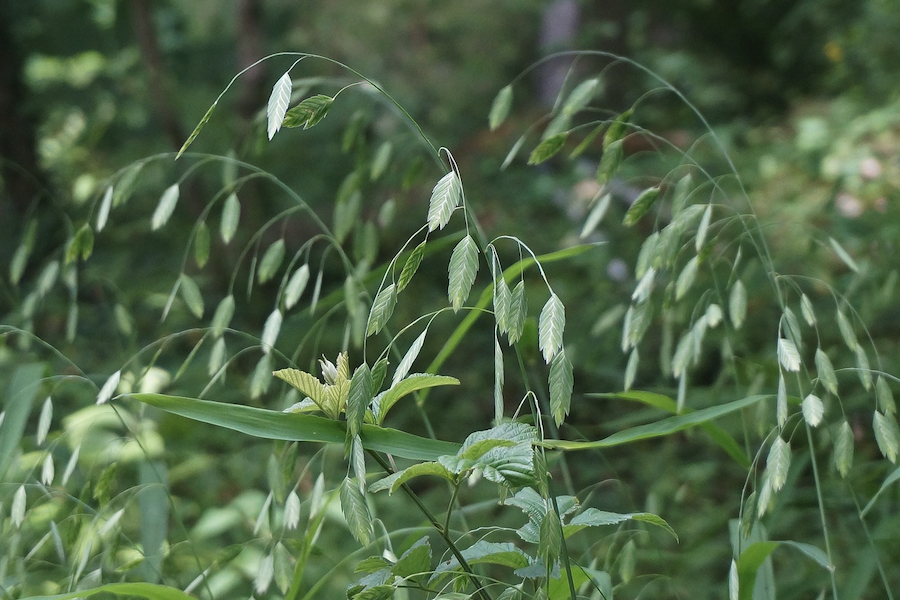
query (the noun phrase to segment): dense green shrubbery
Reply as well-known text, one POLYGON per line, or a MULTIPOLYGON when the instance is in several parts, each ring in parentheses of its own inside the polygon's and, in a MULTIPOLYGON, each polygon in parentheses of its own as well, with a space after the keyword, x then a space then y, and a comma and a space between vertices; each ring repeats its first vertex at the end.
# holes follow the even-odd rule
MULTIPOLYGON (((746 598, 809 595, 855 598, 896 586, 896 552, 885 538, 897 522, 881 492, 894 493, 882 454, 894 463, 900 444, 891 389, 897 383, 864 325, 886 319, 896 273, 826 233, 774 242, 749 205, 742 181, 712 130, 687 145, 641 128, 641 114, 679 94, 661 79, 632 106, 601 110, 606 67, 629 62, 600 53, 585 53, 551 114, 514 135, 499 172, 518 183, 511 218, 480 202, 469 186, 465 158, 437 148, 388 93, 349 68, 341 79, 319 79, 303 54, 274 85, 264 119, 275 152, 288 152, 280 127, 316 128, 288 142, 342 148, 348 174, 336 190, 294 190, 263 170, 233 158, 193 154, 149 158, 117 173, 71 226, 67 240, 45 264, 29 263, 36 230, 27 229, 10 266, 10 284, 23 298, 4 329, 3 366, 10 380, 0 439, 4 595, 83 597, 93 590, 158 598, 235 596, 384 598, 392 596, 510 598, 659 594, 746 598), (258 227, 246 225, 248 196, 271 208, 272 218, 258 227), (331 215, 317 214, 310 199, 328 194, 331 215), (534 232, 513 221, 523 213, 541 220, 534 232), (177 209, 192 213, 192 225, 169 220, 177 209), (160 196, 152 212, 143 201, 151 190, 160 196), (509 236, 494 220, 525 230, 509 236)), ((517 82, 501 90, 490 112, 490 126, 506 135, 517 82)), ((837 173, 848 194, 873 194, 866 174, 837 173)), ((809 143, 810 161, 847 152, 809 143)), ((761 173, 774 186, 783 163, 761 173)), ((208 111, 189 142, 216 113, 208 111)))

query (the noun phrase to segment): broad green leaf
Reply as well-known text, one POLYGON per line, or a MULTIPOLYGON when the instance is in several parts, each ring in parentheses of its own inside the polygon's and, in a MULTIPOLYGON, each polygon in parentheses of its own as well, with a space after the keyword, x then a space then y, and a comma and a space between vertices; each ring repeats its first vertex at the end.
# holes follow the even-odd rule
POLYGON ((204 313, 204 303, 203 298, 198 286, 191 277, 184 273, 182 273, 179 279, 179 290, 182 297, 191 312, 196 318, 201 319, 204 313))
POLYGON ((213 337, 217 338, 221 337, 225 329, 229 326, 235 310, 235 299, 233 295, 229 295, 222 300, 217 307, 213 317, 211 325, 213 337))
POLYGON ((87 260, 92 255, 94 239, 93 232, 88 224, 83 224, 77 231, 69 243, 66 251, 65 264, 69 264, 78 260, 87 260))
POLYGON ((382 422, 390 409, 398 400, 407 395, 420 390, 438 386, 455 385, 459 385, 459 380, 453 377, 430 374, 413 374, 405 377, 390 388, 380 399, 378 421, 382 422))
POLYGON ((817 348, 815 356, 815 362, 820 382, 829 393, 836 396, 838 395, 838 384, 835 372, 830 359, 827 355, 821 348, 817 348))
POLYGON ((470 294, 478 269, 478 248, 471 236, 467 235, 454 248, 449 265, 449 273, 448 296, 454 312, 458 312, 470 294))
POLYGON ((462 195, 461 185, 457 175, 453 170, 440 179, 433 189, 430 200, 427 221, 430 231, 441 229, 448 223, 453 212, 460 203, 462 195))
POLYGON ((614 525, 630 520, 640 521, 663 528, 677 540, 679 539, 677 534, 671 526, 662 518, 654 514, 644 512, 623 514, 604 511, 593 508, 587 508, 572 519, 569 524, 565 526, 564 530, 567 537, 587 527, 614 525))
POLYGON ((195 234, 193 246, 194 246, 194 258, 198 268, 202 269, 208 261, 210 252, 210 232, 206 222, 201 222, 198 226, 195 234))
POLYGON ((816 324, 816 319, 813 307, 811 302, 806 294, 801 294, 801 312, 805 320, 809 326, 814 327, 816 324))
POLYGON ((551 293, 540 314, 539 321, 539 346, 543 354, 545 362, 549 364, 562 346, 565 323, 565 312, 564 305, 555 293, 551 293))
POLYGON ((193 597, 177 588, 149 583, 109 583, 95 588, 48 596, 29 596, 28 600, 73 600, 80 598, 89 597, 101 593, 127 597, 139 597, 151 600, 197 600, 193 597))
POLYGON ((220 223, 220 237, 226 245, 232 240, 238 226, 240 218, 241 206, 236 194, 232 193, 228 197, 224 203, 222 215, 220 223))
POLYGON ((390 162, 390 160, 393 150, 393 144, 390 140, 386 140, 379 146, 374 155, 370 171, 370 179, 374 181, 379 179, 382 176, 390 162))
POLYGON ((855 261, 845 249, 841 245, 837 240, 832 237, 829 237, 829 242, 832 248, 838 256, 853 272, 858 273, 859 271, 859 267, 855 261))
POLYGON ((817 396, 813 394, 808 394, 802 403, 801 407, 804 419, 810 426, 815 427, 821 423, 824 415, 824 405, 821 399, 817 396))
POLYGON ((639 363, 639 354, 637 348, 633 348, 629 356, 625 372, 623 389, 626 391, 630 390, 633 385, 639 363))
POLYGON ((659 421, 622 430, 600 440, 592 441, 545 440, 539 444, 552 449, 574 451, 610 447, 631 443, 652 438, 665 436, 706 423, 723 416, 736 412, 772 397, 771 395, 756 395, 689 413, 663 419, 659 421))
POLYGON ((879 497, 894 483, 900 480, 900 467, 891 473, 884 481, 879 489, 860 514, 861 517, 864 517, 874 505, 879 497))
POLYGON ((113 187, 111 185, 107 187, 99 207, 95 225, 97 233, 101 232, 107 223, 112 205, 113 197, 113 187))
MULTIPOLYGON (((244 434, 265 439, 276 440, 345 444, 347 428, 344 422, 312 415, 268 410, 249 406, 158 394, 138 393, 128 396, 141 402, 187 418, 240 432, 244 434)), ((426 438, 393 429, 363 424, 360 435, 364 448, 414 460, 435 460, 442 455, 454 455, 461 449, 459 444, 426 438)))
MULTIPOLYGON (((515 569, 523 568, 530 564, 529 556, 511 543, 497 543, 480 540, 468 548, 463 549, 460 553, 469 565, 488 564, 493 564, 515 569)), ((429 585, 433 585, 449 572, 458 569, 460 565, 456 557, 452 557, 449 561, 440 562, 429 580, 429 585)), ((446 594, 438 597, 443 598, 446 594)))
POLYGON ((406 578, 427 572, 431 570, 432 550, 427 536, 421 538, 417 541, 406 551, 402 554, 395 565, 391 568, 391 572, 395 577, 406 578))
POLYGON ((168 187, 162 194, 151 219, 151 230, 156 231, 165 225, 173 213, 179 198, 179 185, 176 183, 168 187))
POLYGON ((607 193, 600 198, 589 212, 579 235, 581 239, 585 239, 594 232, 608 210, 611 201, 612 195, 607 193))
POLYGON ((791 372, 797 372, 800 370, 801 362, 799 351, 793 341, 785 338, 779 338, 777 346, 777 353, 779 362, 786 371, 791 372))
POLYGON ((379 291, 374 300, 368 317, 367 336, 378 334, 390 318, 396 305, 397 291, 395 284, 391 284, 379 291))
POLYGON ((358 485, 349 478, 344 478, 340 488, 340 497, 341 509, 353 537, 364 546, 369 546, 374 536, 372 519, 363 495, 360 491, 358 485))
POLYGON ((528 162, 529 165, 536 165, 544 162, 558 153, 564 145, 568 137, 568 131, 555 134, 545 139, 535 147, 530 156, 528 162))
POLYGON ((284 293, 284 301, 285 309, 289 310, 294 307, 301 296, 307 285, 310 277, 310 270, 308 264, 304 264, 294 272, 289 280, 284 293))
POLYGON ((412 279, 417 271, 424 257, 424 253, 426 242, 423 241, 411 252, 406 261, 400 274, 397 285, 397 293, 402 292, 412 279))
POLYGON ((290 128, 302 126, 305 130, 317 124, 325 117, 335 98, 325 95, 319 94, 303 100, 296 106, 288 111, 284 118, 283 125, 290 128))
POLYGON ((349 436, 354 437, 358 436, 362 427, 367 409, 374 395, 374 388, 371 372, 367 364, 363 364, 356 368, 351 379, 347 401, 346 416, 349 436))
POLYGON ((406 353, 401 360, 393 376, 391 387, 395 386, 406 377, 423 346, 427 331, 427 327, 414 341, 406 353))
POLYGON ((645 190, 640 194, 628 210, 623 219, 624 226, 633 226, 648 212, 659 196, 661 190, 657 187, 652 187, 645 190))
POLYGON ((278 239, 267 248, 260 261, 257 273, 257 279, 260 284, 267 282, 273 277, 280 267, 283 261, 285 255, 286 247, 284 239, 278 239))
POLYGON ((896 463, 898 455, 900 452, 900 431, 894 414, 884 414, 876 410, 874 414, 873 427, 877 444, 881 453, 893 463, 896 463))
POLYGON ((454 473, 451 473, 448 469, 438 462, 431 461, 416 464, 392 474, 376 482, 369 487, 369 491, 376 493, 387 489, 391 495, 397 491, 404 483, 416 477, 423 476, 434 476, 442 478, 452 483, 456 480, 454 473))
POLYGON ((778 436, 773 443, 768 454, 766 468, 767 472, 773 492, 779 491, 783 486, 786 481, 791 459, 790 444, 778 436))
POLYGON ((197 125, 177 153, 175 160, 177 160, 187 149, 193 142, 199 134, 202 129, 209 120, 215 108, 217 103, 213 103, 207 110, 197 125))
POLYGON ((839 308, 836 313, 836 317, 840 333, 846 344, 850 350, 855 351, 859 345, 853 326, 842 311, 839 308))
POLYGON ((276 307, 270 314, 265 322, 261 338, 262 351, 266 354, 270 354, 274 347, 279 334, 283 320, 283 316, 280 310, 276 307))
POLYGON ((847 421, 844 421, 838 430, 834 444, 834 462, 835 466, 843 479, 849 472, 852 465, 854 449, 854 437, 852 429, 847 421))
POLYGON ((864 387, 868 392, 872 387, 872 375, 866 352, 859 344, 855 349, 856 362, 857 368, 857 374, 864 387))
POLYGON ((633 113, 633 109, 629 109, 620 114, 616 119, 611 122, 604 136, 604 149, 608 148, 613 144, 620 141, 625 137, 627 130, 627 125, 633 113))
POLYGON ((582 82, 569 94, 563 107, 561 112, 571 115, 577 112, 588 105, 592 100, 600 83, 599 78, 592 78, 582 82))
POLYGON ((489 115, 489 126, 492 131, 497 129, 506 119, 509 113, 512 104, 513 92, 511 85, 503 87, 493 100, 489 115))
POLYGON ((896 406, 893 395, 889 385, 884 376, 879 376, 877 380, 875 389, 877 405, 882 412, 886 414, 892 414, 896 413, 896 406))
POLYGON ((292 80, 288 72, 285 72, 274 85, 267 104, 267 132, 268 138, 270 141, 282 126, 290 101, 292 89, 292 80))
POLYGON ((676 282, 676 292, 675 294, 676 300, 680 300, 693 284, 697 275, 699 263, 699 256, 695 255, 690 259, 681 272, 676 282))
POLYGON ((606 146, 600 160, 596 175, 597 180, 600 185, 604 185, 608 184, 614 175, 622 161, 624 155, 623 140, 618 140, 606 146))
POLYGON ((557 425, 561 424, 569 413, 573 388, 573 366, 566 356, 565 351, 563 350, 556 354, 552 360, 550 369, 549 382, 551 412, 557 425))

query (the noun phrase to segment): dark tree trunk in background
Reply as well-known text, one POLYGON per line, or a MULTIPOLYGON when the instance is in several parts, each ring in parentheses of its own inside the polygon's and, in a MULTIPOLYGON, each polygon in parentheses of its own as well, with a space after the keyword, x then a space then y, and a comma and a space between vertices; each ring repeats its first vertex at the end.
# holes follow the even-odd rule
POLYGON ((0 178, 2 182, 2 196, 0 200, 0 223, 4 223, 11 213, 24 214, 32 204, 47 192, 46 179, 38 164, 36 135, 37 119, 28 109, 27 94, 23 78, 24 58, 15 41, 12 28, 12 3, 0 1, 0 178))
POLYGON ((166 139, 174 150, 178 150, 186 139, 186 135, 180 124, 176 110, 172 106, 165 75, 165 69, 159 48, 149 0, 132 0, 132 13, 134 29, 137 36, 142 57, 150 78, 150 94, 153 105, 166 139))
MULTIPOLYGON (((259 0, 239 0, 237 11, 237 55, 239 69, 244 69, 263 57, 262 5, 259 0)), ((265 77, 266 71, 263 63, 246 72, 240 79, 241 85, 237 106, 238 112, 243 122, 244 130, 265 101, 265 77)), ((241 131, 242 137, 245 132, 241 131)))
MULTIPOLYGON (((546 55, 565 50, 573 49, 580 18, 580 9, 576 0, 556 0, 547 6, 543 11, 539 41, 542 54, 546 55)), ((542 103, 548 106, 553 105, 564 83, 573 59, 569 57, 558 57, 544 63, 538 71, 539 81, 539 88, 538 92, 542 103)))

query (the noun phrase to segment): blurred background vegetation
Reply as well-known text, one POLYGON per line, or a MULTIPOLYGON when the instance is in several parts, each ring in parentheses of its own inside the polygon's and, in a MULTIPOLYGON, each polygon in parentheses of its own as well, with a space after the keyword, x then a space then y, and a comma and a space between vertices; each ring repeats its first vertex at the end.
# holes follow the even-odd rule
MULTIPOLYGON (((285 0, 36 0, 0 3, 0 243, 2 324, 25 329, 58 349, 67 361, 23 336, 6 336, 0 347, 0 375, 4 380, 24 361, 40 358, 56 373, 84 372, 99 385, 129 357, 146 366, 160 338, 176 333, 156 363, 172 377, 184 363, 218 301, 234 288, 241 299, 233 328, 259 333, 274 303, 279 277, 241 296, 249 261, 241 250, 285 238, 290 255, 317 232, 305 217, 294 217, 254 235, 290 203, 283 193, 258 179, 241 187, 241 221, 234 242, 217 244, 203 270, 187 262, 207 301, 204 321, 179 302, 163 323, 160 317, 193 232, 209 201, 234 174, 218 165, 184 180, 179 207, 164 231, 149 232, 150 217, 163 190, 190 170, 195 162, 148 161, 104 231, 95 233, 93 256, 77 270, 77 286, 50 281, 46 268, 95 209, 111 178, 121 184, 135 161, 177 150, 233 75, 268 53, 294 49, 334 58, 378 82, 417 120, 434 144, 450 148, 459 163, 468 198, 486 230, 519 236, 540 254, 576 244, 594 188, 597 152, 579 161, 527 167, 522 159, 499 171, 508 150, 530 125, 547 113, 573 77, 605 71, 594 105, 615 116, 659 83, 625 63, 563 57, 542 64, 518 81, 513 117, 493 133, 486 118, 495 94, 532 64, 555 51, 598 49, 633 59, 675 85, 705 118, 727 149, 762 225, 776 270, 816 279, 815 311, 822 316, 819 345, 847 356, 834 364, 854 365, 854 356, 841 347, 826 283, 846 294, 871 336, 873 367, 896 372, 900 361, 900 309, 896 291, 900 218, 900 81, 896 76, 900 19, 895 0, 613 0, 598 2, 518 0, 435 2, 403 0, 289 2, 285 0), (854 270, 826 242, 832 235, 855 260, 854 270)), ((431 187, 440 175, 400 118, 367 93, 344 95, 317 129, 265 138, 265 107, 272 85, 294 59, 283 57, 252 68, 225 95, 191 152, 227 154, 271 172, 300 194, 328 223, 348 173, 388 142, 395 157, 379 181, 365 183, 358 221, 378 228, 374 264, 384 263, 421 223, 431 187)), ((624 579, 626 596, 655 585, 671 598, 723 598, 730 548, 727 522, 738 515, 746 472, 700 436, 682 436, 608 452, 572 456, 567 466, 579 495, 608 510, 651 510, 665 517, 682 535, 680 547, 656 534, 612 535, 581 551, 618 557, 630 538, 636 542, 638 576, 624 579)), ((256 532, 253 522, 271 486, 270 445, 156 414, 141 425, 142 444, 167 465, 177 527, 173 526, 163 580, 183 588, 197 575, 197 565, 226 564, 256 532)), ((599 227, 597 239, 609 242, 585 258, 547 268, 568 309, 577 391, 608 392, 622 389, 621 320, 634 286, 633 267, 647 229, 627 230, 599 227)), ((859 528, 855 504, 868 502, 886 476, 871 431, 871 393, 847 373, 841 375, 843 408, 859 444, 851 486, 834 475, 825 480, 844 599, 880 596, 875 555, 894 567, 889 575, 898 588, 900 519, 895 489, 868 520, 876 543, 870 545, 859 528)), ((771 350, 778 314, 762 269, 748 272, 750 322, 737 343, 745 380, 733 382, 714 351, 699 368, 690 405, 707 406, 732 389, 773 392, 775 365, 771 350)), ((491 421, 492 362, 489 331, 470 334, 473 353, 458 353, 441 370, 466 383, 458 396, 434 394, 431 412, 444 439, 455 439, 491 421)), ((726 167, 702 121, 670 94, 643 106, 635 120, 671 144, 726 167)), ((90 426, 96 389, 60 386, 55 399, 54 430, 71 450, 84 435, 99 441, 129 438, 117 422, 90 426)), ((771 536, 821 543, 821 527, 809 474, 803 468, 767 523, 771 536)), ((110 464, 118 464, 116 477, 102 483, 113 498, 143 479, 138 455, 109 455, 100 441, 84 455, 83 497, 89 504, 110 464)), ((601 437, 648 415, 604 399, 576 397, 570 436, 601 437)), ((827 575, 787 554, 775 566, 782 598, 804 597, 823 588, 827 575)), ((652 144, 640 139, 627 148, 624 194, 664 175, 652 144)), ((260 389, 247 398, 257 356, 236 361, 214 399, 280 406, 260 389)), ((414 287, 416 305, 400 303, 395 318, 402 323, 443 298, 446 272, 441 264, 422 272, 414 287)), ((337 65, 307 61, 291 72, 317 93, 354 81, 337 65)), ((326 528, 311 576, 325 574, 346 555, 346 534, 326 528)), ((634 386, 677 395, 655 356, 646 352, 634 386)), ((345 330, 320 329, 299 358, 309 367, 321 352, 337 353, 345 330)), ((169 393, 197 394, 209 377, 199 358, 165 389, 169 393)), ((237 597, 252 590, 248 568, 222 571, 222 592, 237 597)), ((285 320, 285 353, 305 339, 308 321, 300 317, 285 320)), ((455 322, 439 320, 422 355, 435 356, 455 322)), ((337 467, 340 451, 309 457, 301 447, 299 472, 311 461, 337 467)), ((380 517, 401 527, 403 513, 387 503, 380 517)), ((321 297, 341 288, 344 276, 329 278, 327 268, 321 297)), ((771 415, 748 415, 734 430, 765 422, 771 415)), ((412 411, 394 426, 422 427, 412 411)), ((110 549, 122 577, 133 567, 110 549)), ((488 502, 473 519, 497 518, 488 502)), ((24 457, 39 454, 37 444, 23 441, 24 457)), ((346 581, 337 576, 330 592, 341 594, 346 581)), ((626 204, 609 209, 620 221, 626 204)), ((42 577, 61 577, 50 565, 42 577)), ((72 454, 60 445, 59 461, 72 454)), ((666 344, 657 332, 650 344, 666 344)))

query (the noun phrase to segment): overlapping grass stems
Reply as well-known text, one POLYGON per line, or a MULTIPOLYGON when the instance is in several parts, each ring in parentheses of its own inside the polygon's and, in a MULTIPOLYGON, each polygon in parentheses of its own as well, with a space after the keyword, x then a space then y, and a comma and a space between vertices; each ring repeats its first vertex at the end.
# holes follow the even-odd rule
MULTIPOLYGON (((600 440, 554 439, 569 414, 574 382, 573 365, 565 350, 565 299, 555 292, 543 266, 592 251, 593 242, 538 256, 521 239, 503 234, 489 240, 466 201, 462 174, 451 153, 432 144, 414 119, 377 84, 343 64, 312 54, 281 53, 262 59, 296 59, 275 84, 265 112, 269 140, 284 127, 316 127, 343 93, 353 90, 379 97, 405 121, 442 173, 433 188, 425 221, 386 265, 375 268, 377 231, 359 218, 361 172, 376 180, 393 158, 389 141, 360 162, 339 193, 330 228, 296 192, 255 166, 232 158, 184 154, 213 114, 220 94, 175 158, 193 161, 182 177, 163 192, 150 223, 153 230, 165 227, 178 203, 181 183, 201 168, 224 163, 230 176, 196 221, 177 279, 162 310, 164 319, 179 298, 198 320, 207 312, 201 285, 187 271, 191 258, 201 270, 209 258, 212 241, 207 218, 222 206, 220 236, 228 244, 240 224, 239 188, 257 178, 277 187, 294 204, 267 222, 248 243, 208 327, 163 338, 130 358, 97 390, 96 404, 80 417, 117 419, 126 431, 128 451, 141 458, 140 485, 109 499, 115 461, 98 476, 85 473, 88 495, 67 491, 67 481, 79 470, 81 445, 74 443, 62 479, 55 477, 54 459, 80 431, 73 422, 45 448, 55 394, 64 386, 94 385, 74 363, 66 367, 71 374, 47 377, 43 365, 21 365, 12 380, 0 444, 0 476, 14 464, 23 477, 18 485, 3 484, 9 561, 21 570, 3 588, 58 598, 84 597, 103 592, 166 599, 216 595, 216 572, 228 570, 234 555, 205 565, 195 556, 196 576, 188 586, 162 585, 168 520, 181 521, 160 460, 162 442, 143 418, 143 404, 277 443, 269 471, 272 488, 257 518, 255 531, 268 530, 267 540, 251 560, 258 597, 314 598, 330 580, 304 577, 333 503, 338 505, 361 550, 348 553, 360 578, 346 593, 354 600, 409 596, 436 598, 609 598, 633 577, 634 543, 609 547, 610 556, 570 551, 571 536, 629 522, 652 525, 675 536, 677 529, 652 512, 615 513, 585 506, 572 488, 559 495, 550 473, 553 464, 566 471, 566 452, 608 448, 698 427, 748 472, 742 506, 736 507, 732 562, 721 567, 732 599, 775 593, 770 554, 780 547, 795 550, 829 575, 829 597, 840 596, 817 447, 831 442, 835 469, 843 478, 851 472, 855 437, 840 400, 837 372, 851 369, 874 398, 872 431, 882 455, 895 463, 900 442, 890 385, 897 379, 869 362, 867 348, 856 336, 860 323, 848 302, 834 290, 835 322, 855 365, 834 367, 827 348, 817 343, 811 365, 799 315, 818 340, 826 326, 810 298, 821 286, 807 279, 779 275, 736 171, 710 128, 706 139, 686 151, 639 126, 642 104, 664 93, 692 106, 675 88, 649 73, 659 85, 621 114, 607 114, 591 106, 609 69, 631 61, 596 51, 579 56, 608 62, 597 74, 567 83, 553 111, 517 139, 503 163, 505 169, 531 143, 530 164, 583 156, 603 144, 596 175, 599 191, 589 205, 580 237, 589 239, 612 207, 612 183, 623 167, 626 139, 641 136, 675 161, 636 197, 623 216, 626 228, 656 219, 636 258, 634 291, 622 318, 621 350, 628 355, 621 393, 594 394, 642 404, 672 416, 622 429, 600 440), (479 424, 463 442, 436 440, 423 402, 432 388, 461 383, 438 372, 476 324, 493 318, 494 422, 479 424), (250 261, 249 287, 275 278, 288 252, 283 237, 261 250, 264 233, 299 212, 320 230, 291 257, 260 336, 231 329, 239 266, 250 261), (805 436, 821 522, 821 540, 768 541, 761 521, 789 480, 791 461, 805 436), (402 324, 391 321, 395 308, 422 265, 450 246, 446 305, 402 324), (202 344, 211 345, 205 386, 195 398, 160 394, 166 376, 155 365, 173 340, 200 338, 173 379, 189 371, 202 344), (206 400, 241 357, 259 355, 247 392, 254 399, 267 393, 274 376, 290 385, 284 411, 206 400), (467 509, 457 501, 461 487, 480 478, 495 484, 506 511, 523 511, 526 524, 517 530, 496 526, 467 529, 467 509), (779 317, 770 326, 772 360, 751 373, 735 353, 751 300, 775 305, 779 317), (336 489, 327 491, 321 474, 303 503, 300 484, 314 464, 325 465, 324 451, 308 462, 300 478, 295 477, 296 441, 343 445, 347 475, 336 489), (689 378, 714 338, 726 363, 729 395, 707 406, 692 406, 689 378), (528 313, 525 288, 545 287, 535 340, 546 367, 546 386, 532 389, 522 354, 528 313), (674 382, 672 395, 633 389, 657 314, 662 322, 659 369, 674 382), (336 63, 357 79, 330 95, 311 92, 321 80, 295 80, 294 70, 307 59, 336 63), (372 494, 400 492, 419 514, 401 531, 388 531, 372 512, 372 494), (773 407, 759 448, 747 433, 740 441, 713 420, 773 407), (433 322, 453 312, 464 316, 422 374, 412 372, 433 322), (285 315, 295 309, 312 282, 310 303, 303 311, 312 324, 291 356, 278 346, 285 315), (384 427, 390 409, 409 395, 430 437, 384 427), (48 387, 30 464, 16 454, 33 399, 48 387), (443 515, 433 511, 409 482, 428 475, 451 492, 443 515), (504 404, 507 357, 522 371, 521 403, 511 415, 504 404), (56 521, 39 515, 54 505, 74 506, 86 525, 69 527, 64 541, 56 521), (322 296, 326 255, 337 256, 344 271, 344 286, 322 296), (727 161, 725 175, 714 174, 695 159, 707 141, 727 161), (122 536, 120 520, 137 501, 142 511, 139 541, 122 536), (37 558, 66 576, 55 587, 28 579, 37 558), (344 315, 342 348, 319 348, 317 340, 344 315), (756 270, 767 282, 770 300, 759 300, 744 279, 756 270), (320 373, 294 368, 299 362, 323 353, 320 373), (130 582, 124 555, 140 565, 143 583, 130 582), (480 271, 491 278, 473 302, 471 294, 480 271), (226 335, 245 345, 229 356, 226 335), (451 222, 463 232, 443 234, 451 222), (323 253, 316 268, 313 249, 323 253)), ((59 259, 49 265, 29 297, 34 306, 61 279, 75 297, 79 261, 87 260, 112 211, 125 202, 144 163, 123 170, 97 199, 91 219, 74 230, 59 259)), ((488 117, 492 130, 504 124, 522 76, 499 92, 488 117)), ((894 470, 865 508, 855 507, 861 520, 900 474, 894 470)), ((11 270, 20 276, 33 242, 26 236, 11 270)), ((826 242, 853 271, 860 267, 835 239, 826 242)), ((892 597, 888 574, 874 552, 887 597, 892 597)), ((3 336, 29 337, 26 329, 6 327, 3 336)))

